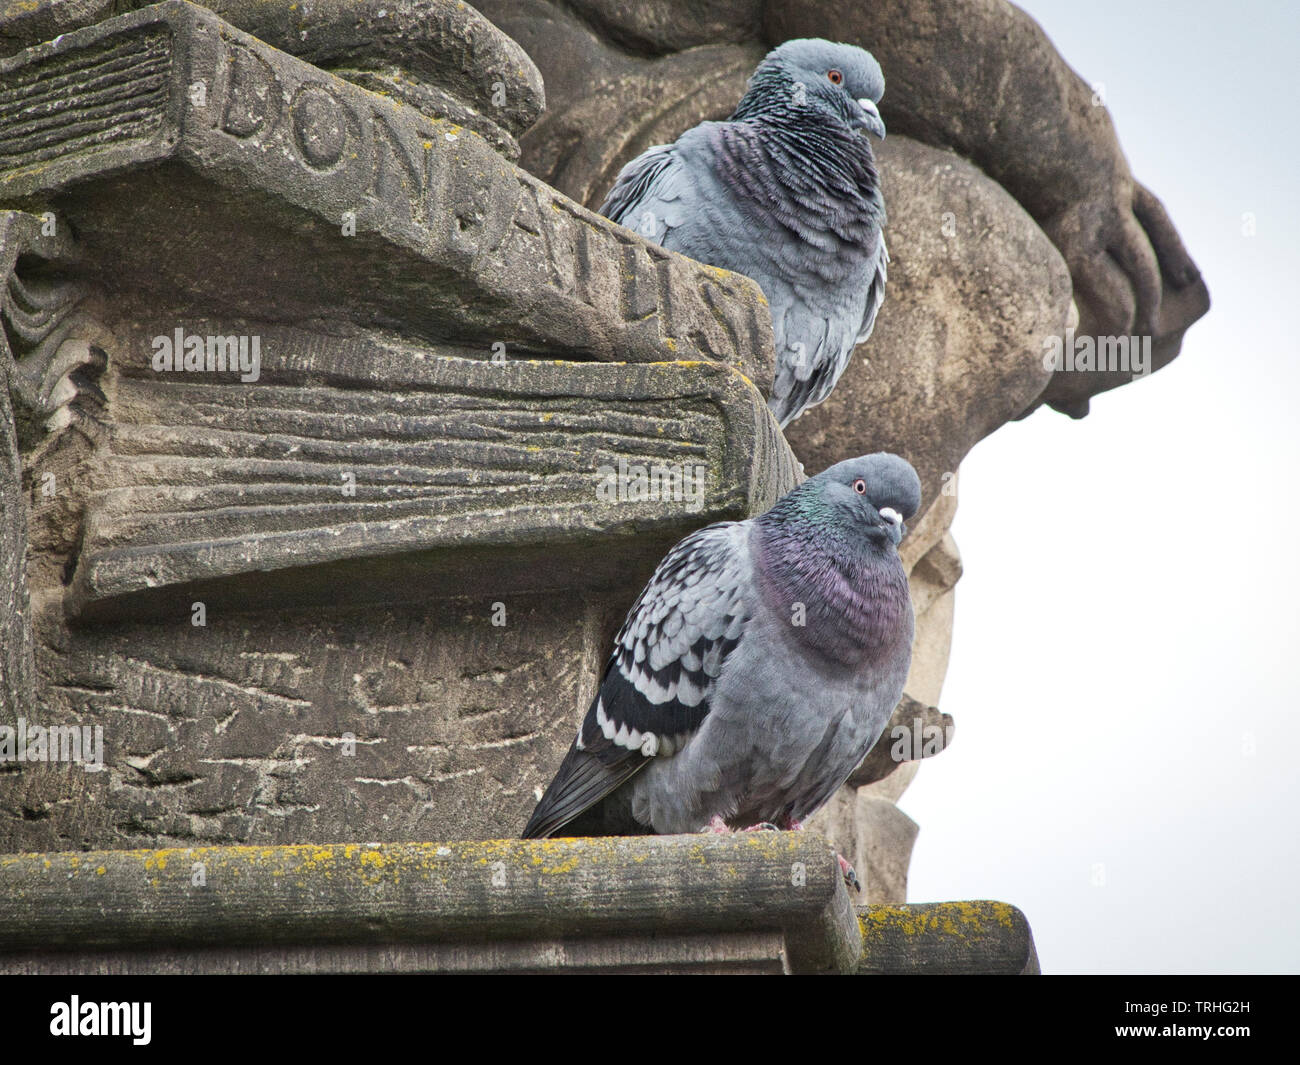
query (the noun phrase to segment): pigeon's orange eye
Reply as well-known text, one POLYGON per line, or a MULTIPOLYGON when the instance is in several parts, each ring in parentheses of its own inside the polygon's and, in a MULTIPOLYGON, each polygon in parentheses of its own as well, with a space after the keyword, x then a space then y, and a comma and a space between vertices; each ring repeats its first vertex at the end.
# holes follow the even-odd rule
POLYGON ((866 491, 866 482, 860 478, 853 483, 853 488, 855 492, 861 495, 864 495, 866 491))
POLYGON ((841 84, 843 81, 843 75, 841 71, 837 69, 832 69, 828 71, 827 76, 831 83, 837 85, 841 84))

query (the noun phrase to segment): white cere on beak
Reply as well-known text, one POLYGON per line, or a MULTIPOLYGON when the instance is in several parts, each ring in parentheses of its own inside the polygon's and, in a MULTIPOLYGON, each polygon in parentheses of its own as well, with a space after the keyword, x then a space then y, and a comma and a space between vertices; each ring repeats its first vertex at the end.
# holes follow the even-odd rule
POLYGON ((880 508, 879 514, 884 518, 895 525, 901 525, 903 520, 901 514, 892 508, 888 507, 880 508))
POLYGON ((875 102, 869 98, 861 98, 857 101, 864 116, 863 125, 866 130, 883 139, 885 135, 885 126, 875 102))

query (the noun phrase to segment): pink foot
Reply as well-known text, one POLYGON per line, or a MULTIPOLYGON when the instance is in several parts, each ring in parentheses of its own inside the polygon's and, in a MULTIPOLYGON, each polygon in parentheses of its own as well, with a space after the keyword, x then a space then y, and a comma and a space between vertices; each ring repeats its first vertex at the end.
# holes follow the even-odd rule
POLYGON ((712 833, 717 834, 721 834, 730 833, 732 830, 719 815, 714 815, 709 822, 707 830, 712 833))
POLYGON ((787 823, 787 830, 792 831, 804 831, 805 829, 803 822, 792 819, 791 818, 787 823))
POLYGON ((743 831, 749 832, 756 831, 779 831, 778 826, 770 822, 762 822, 746 827, 743 831))

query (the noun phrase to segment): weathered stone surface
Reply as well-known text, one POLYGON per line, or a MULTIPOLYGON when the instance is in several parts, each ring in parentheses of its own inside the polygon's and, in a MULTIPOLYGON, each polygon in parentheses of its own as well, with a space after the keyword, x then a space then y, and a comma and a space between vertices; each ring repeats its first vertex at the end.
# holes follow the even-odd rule
POLYGON ((0 851, 238 843, 503 837, 517 834, 566 749, 592 696, 607 646, 601 640, 620 596, 608 591, 522 595, 486 568, 464 597, 407 607, 239 613, 237 607, 208 606, 199 626, 189 608, 168 619, 71 629, 50 609, 37 615, 37 663, 42 679, 41 706, 28 725, 102 727, 102 770, 31 760, 8 764, 0 775, 0 808, 14 813, 0 820, 0 851))
POLYGON ((92 362, 102 369, 102 354, 84 339, 67 339, 85 323, 78 307, 83 294, 77 286, 34 281, 24 284, 15 271, 20 256, 38 264, 67 253, 69 242, 65 232, 48 232, 41 218, 20 212, 0 211, 0 722, 31 711, 35 698, 35 677, 26 558, 29 539, 29 515, 21 452, 49 426, 59 427, 72 421, 68 406, 78 397, 79 385, 72 380, 92 362))
POLYGON ((175 0, 73 33, 0 62, 0 95, 10 92, 30 121, 0 134, 0 202, 47 205, 76 232, 84 270, 112 296, 129 293, 163 308, 191 301, 243 317, 301 321, 328 317, 429 342, 478 343, 487 358, 498 343, 511 353, 563 354, 568 358, 626 362, 705 358, 735 364, 763 389, 771 379, 770 318, 753 282, 670 254, 572 203, 505 161, 478 136, 342 81, 235 30, 200 7, 175 0), (94 75, 107 80, 106 103, 88 95, 94 75))
POLYGON ((631 51, 650 54, 674 51, 725 41, 738 41, 756 38, 761 28, 763 0, 571 0, 569 7, 603 36, 631 51))
POLYGON ((823 840, 807 833, 753 833, 736 835, 579 840, 179 849, 0 856, 0 972, 100 971, 369 971, 378 962, 431 971, 548 970, 578 962, 592 969, 634 971, 848 972, 861 965, 861 932, 832 852, 823 840))
MULTIPOLYGON (((910 578, 925 557, 933 551, 945 538, 956 514, 958 479, 954 477, 944 480, 938 496, 929 501, 922 514, 909 525, 908 532, 898 549, 901 561, 910 578)), ((912 588, 913 596, 917 594, 918 589, 912 588)), ((959 570, 952 582, 960 575, 959 570)))
POLYGON ((965 901, 921 904, 868 906, 858 909, 864 947, 857 973, 864 975, 943 974, 1038 975, 1040 971, 1035 944, 1025 915, 1017 908, 1006 903, 991 901, 965 901))
MULTIPOLYGON (((35 677, 25 557, 28 539, 28 519, 19 448, 19 432, 11 395, 15 390, 16 362, 8 343, 7 330, 0 328, 0 721, 10 721, 32 709, 35 677)), ((5 307, 15 298, 8 289, 18 255, 35 244, 39 234, 38 221, 31 216, 8 212, 0 214, 0 278, 7 283, 0 291, 5 307)))
MULTIPOLYGON (((723 12, 683 9, 683 4, 621 5, 612 0, 590 0, 577 13, 547 0, 485 0, 480 9, 527 50, 542 71, 547 88, 548 109, 537 124, 521 138, 521 164, 532 173, 590 208, 598 208, 622 165, 652 144, 669 142, 701 120, 727 117, 743 93, 747 78, 766 50, 751 37, 748 44, 727 43, 744 39, 744 34, 734 29, 723 32, 714 22, 723 12), (649 32, 664 30, 670 17, 681 37, 693 41, 686 51, 674 51, 651 60, 629 53, 622 43, 649 32)), ((646 48, 657 52, 661 46, 645 41, 646 48)))
POLYGON ((715 364, 591 365, 436 358, 363 338, 322 346, 312 333, 261 324, 190 322, 190 333, 260 336, 264 370, 257 383, 199 383, 150 369, 149 336, 169 333, 170 323, 144 318, 120 328, 125 350, 114 361, 112 423, 98 451, 68 603, 71 616, 181 616, 197 598, 214 609, 409 602, 458 593, 489 565, 502 586, 519 593, 598 586, 621 588, 683 535, 710 521, 739 519, 764 510, 794 483, 794 462, 756 389, 735 370, 715 364), (632 499, 614 481, 621 470, 639 472, 654 491, 632 499))
MULTIPOLYGON (((881 108, 892 135, 898 132, 960 153, 1011 192, 1053 241, 1069 266, 1080 319, 1078 334, 1094 336, 1152 335, 1154 366, 1163 366, 1177 354, 1184 330, 1208 310, 1208 291, 1158 199, 1132 177, 1102 98, 1069 67, 1032 17, 1004 0, 846 0, 785 0, 765 6, 765 37, 772 42, 803 36, 824 36, 861 43, 871 49, 885 71, 888 89, 881 108)), ((1057 373, 1042 397, 1047 404, 1075 416, 1086 415, 1090 396, 1130 381, 1128 373, 1057 373)), ((899 199, 885 184, 892 220, 899 199)))
POLYGON ((34 671, 25 560, 28 523, 13 417, 8 410, 8 363, 0 353, 0 721, 9 721, 30 710, 34 688, 34 671))
MULTIPOLYGON (((524 50, 468 4, 455 0, 406 0, 398 5, 384 0, 313 0, 311 4, 267 3, 263 0, 203 0, 202 4, 228 22, 280 50, 351 79, 365 69, 389 77, 399 93, 401 84, 413 82, 463 103, 472 114, 519 135, 535 122, 546 105, 541 75, 524 50), (391 78, 391 72, 400 68, 401 78, 391 78)), ((435 112, 430 116, 455 119, 455 115, 435 112)), ((135 7, 147 6, 142 0, 135 0, 135 7)))
POLYGON ((783 960, 784 942, 779 932, 711 931, 700 934, 651 933, 643 935, 468 943, 392 942, 333 945, 262 946, 117 949, 89 952, 0 954, 0 973, 32 975, 235 975, 449 973, 536 975, 551 973, 640 975, 681 974, 778 975, 788 973, 783 960))
POLYGON ((0 8, 0 55, 10 55, 38 43, 53 39, 61 34, 115 14, 116 0, 8 0, 0 8))
POLYGON ((889 288, 872 337, 858 350, 829 400, 807 412, 786 430, 792 446, 809 469, 820 469, 850 455, 885 450, 905 454, 921 475, 925 506, 942 497, 964 455, 973 445, 1033 403, 1051 378, 1043 363, 1043 337, 1064 332, 1070 305, 1070 281, 1060 254, 1024 210, 1000 187, 959 157, 892 134, 880 147, 879 156, 890 214, 887 235, 891 252, 889 288))
MULTIPOLYGON (((514 158, 519 153, 515 137, 534 122, 545 106, 541 75, 523 50, 471 7, 457 0, 407 0, 399 5, 386 0, 315 0, 311 4, 269 3, 264 0, 207 0, 199 5, 212 10, 228 22, 272 46, 370 89, 395 95, 430 116, 468 126, 514 158)), ((146 0, 25 0, 0 10, 0 55, 8 55, 126 11, 150 6, 146 0)))

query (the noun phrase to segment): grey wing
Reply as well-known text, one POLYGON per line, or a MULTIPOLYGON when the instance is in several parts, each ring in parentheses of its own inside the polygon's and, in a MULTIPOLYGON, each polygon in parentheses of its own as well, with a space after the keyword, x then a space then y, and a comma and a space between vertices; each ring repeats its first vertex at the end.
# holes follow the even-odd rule
POLYGON ((863 320, 854 344, 860 344, 866 341, 872 332, 877 314, 883 302, 887 276, 887 268, 889 261, 889 256, 883 233, 880 236, 879 252, 876 261, 876 269, 869 286, 863 320))
POLYGON ((619 632, 599 690, 575 741, 524 830, 524 838, 548 837, 610 793, 655 758, 672 756, 704 722, 721 669, 740 642, 751 615, 751 567, 748 552, 749 522, 710 525, 684 539, 666 556, 632 608, 619 632))
POLYGON ((778 313, 782 313, 782 327, 779 332, 776 372, 770 405, 782 427, 829 394, 852 352, 859 323, 856 313, 831 313, 814 309, 798 298, 783 298, 778 293, 772 300, 774 324, 778 313))
POLYGON ((662 245, 671 230, 683 224, 687 208, 686 197, 690 182, 686 167, 675 145, 658 145, 648 149, 622 169, 600 209, 602 215, 635 231, 645 238, 662 245))
POLYGON ((820 403, 829 396, 851 360, 855 348, 869 337, 884 296, 889 256, 882 233, 867 291, 861 320, 855 311, 849 316, 826 318, 810 313, 803 302, 794 297, 773 299, 774 314, 779 305, 785 305, 784 335, 799 340, 787 340, 779 355, 771 406, 783 428, 807 409, 820 403))

